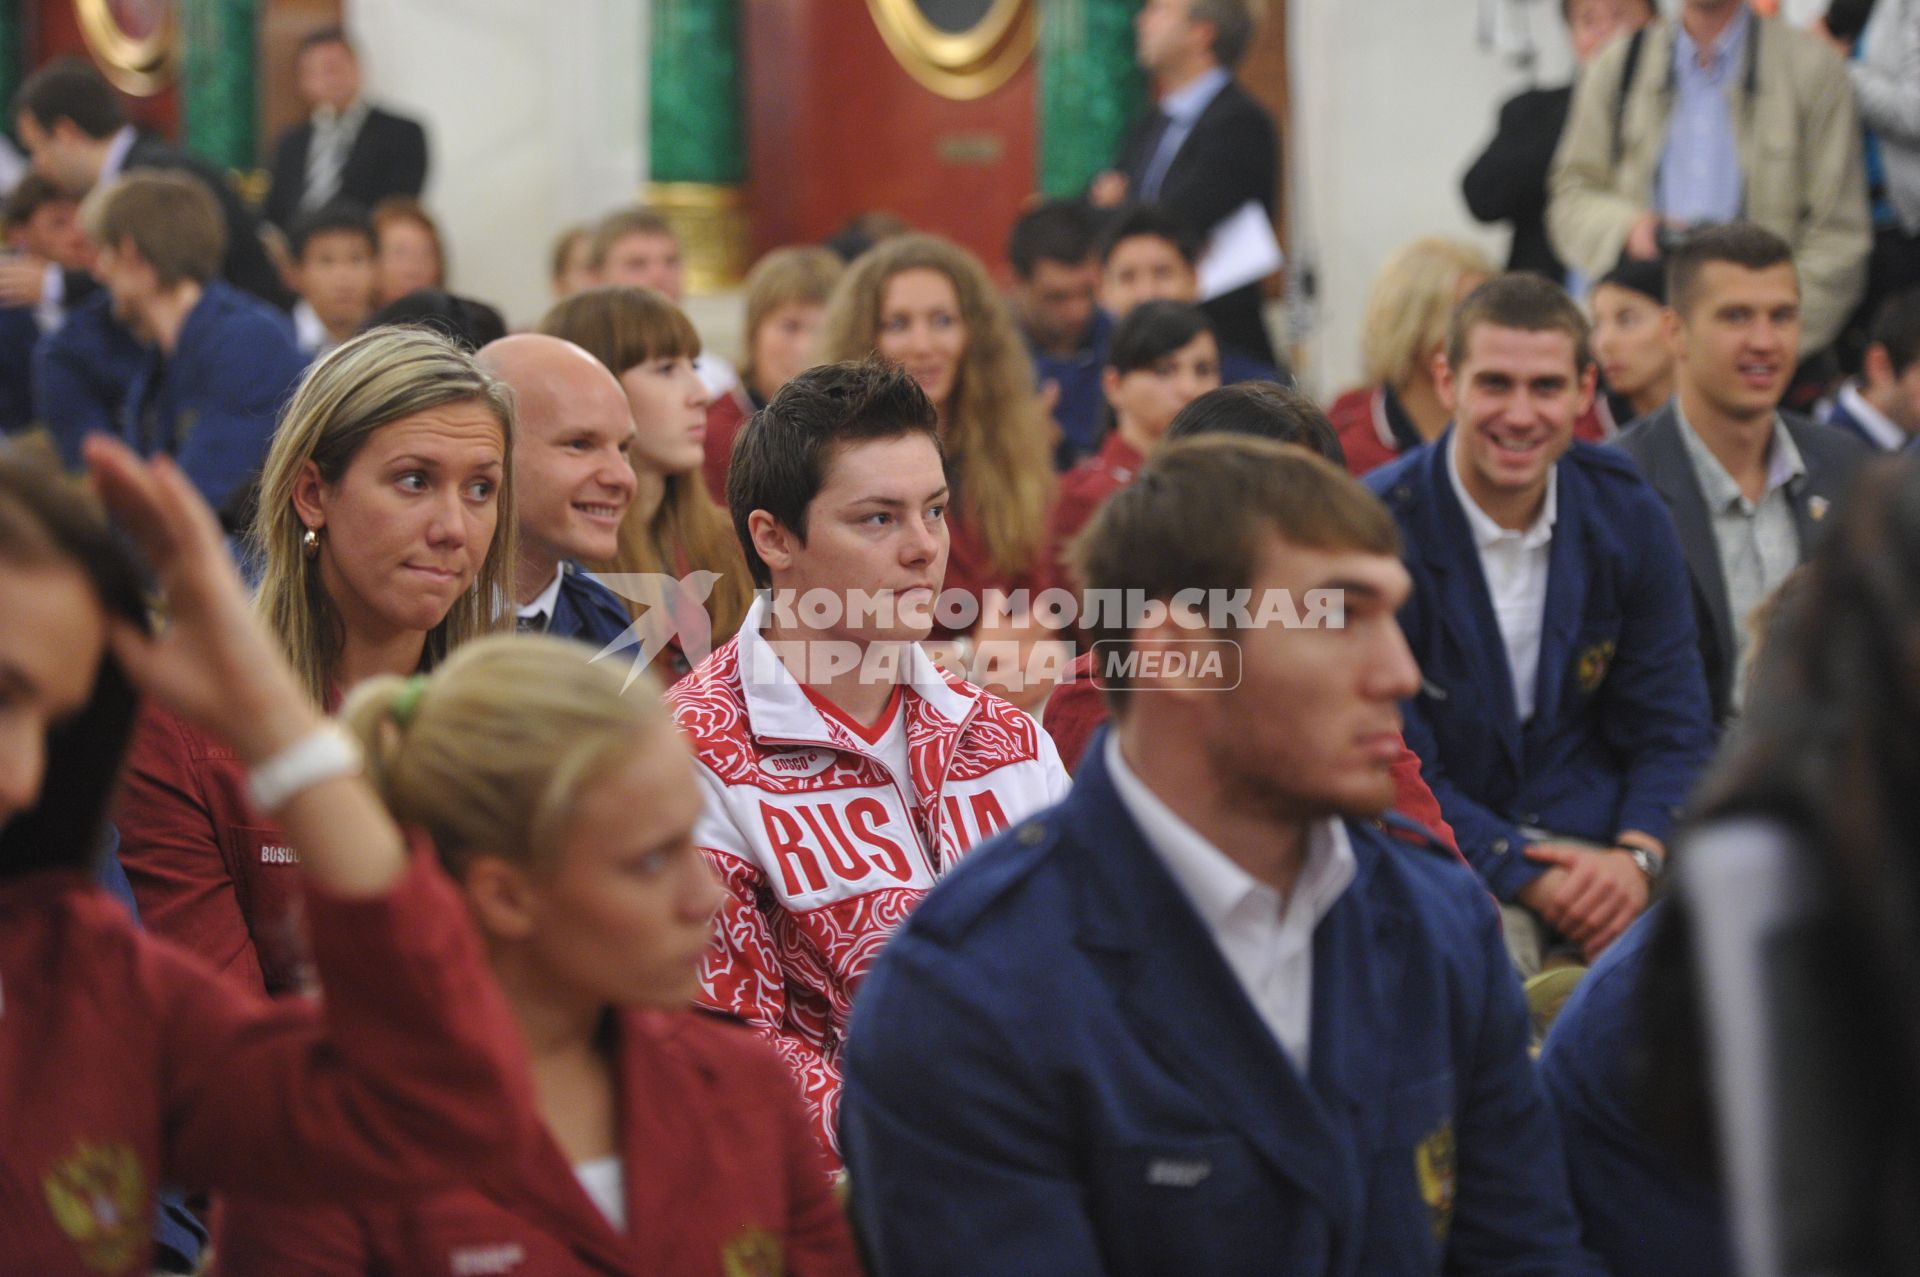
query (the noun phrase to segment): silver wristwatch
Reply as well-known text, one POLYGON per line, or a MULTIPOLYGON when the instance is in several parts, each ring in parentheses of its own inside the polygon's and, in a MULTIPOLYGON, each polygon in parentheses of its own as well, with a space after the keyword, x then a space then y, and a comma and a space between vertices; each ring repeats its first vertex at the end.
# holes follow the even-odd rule
POLYGON ((1647 879, 1650 885, 1659 881, 1664 870, 1664 861, 1662 857, 1643 847, 1621 844, 1618 849, 1628 854, 1647 879))

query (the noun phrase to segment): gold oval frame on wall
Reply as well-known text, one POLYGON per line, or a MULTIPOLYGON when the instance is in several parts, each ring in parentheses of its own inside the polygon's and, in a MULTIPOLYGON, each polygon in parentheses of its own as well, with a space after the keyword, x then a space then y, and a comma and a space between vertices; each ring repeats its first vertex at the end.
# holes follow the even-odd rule
POLYGON ((1036 0, 993 0, 986 14, 968 32, 946 33, 929 22, 914 0, 868 0, 868 7, 883 38, 896 59, 915 80, 939 95, 956 100, 973 100, 989 94, 1010 79, 1036 47, 1038 35, 1036 0))
POLYGON ((166 7, 156 31, 148 36, 132 36, 120 25, 109 0, 74 0, 75 12, 83 38, 104 75, 116 88, 135 96, 151 96, 163 90, 173 82, 178 29, 178 5, 171 0, 159 0, 166 7))

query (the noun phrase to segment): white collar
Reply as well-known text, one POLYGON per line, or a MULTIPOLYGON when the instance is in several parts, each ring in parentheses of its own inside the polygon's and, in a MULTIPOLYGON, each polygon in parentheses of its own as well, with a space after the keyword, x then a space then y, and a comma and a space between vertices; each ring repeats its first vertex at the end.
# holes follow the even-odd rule
POLYGON ((1863 395, 1855 382, 1847 381, 1839 392, 1840 403, 1846 411, 1878 447, 1886 451, 1896 451, 1907 445, 1911 437, 1900 426, 1876 407, 1863 395))
POLYGON ((130 124, 119 129, 114 135, 105 154, 96 188, 104 186, 117 178, 123 169, 130 151, 137 140, 137 133, 130 124))
POLYGON ((564 575, 564 565, 557 565, 553 577, 533 601, 517 609, 517 617, 525 619, 544 615, 551 623, 564 575))
POLYGON ((338 344, 332 338, 325 325, 309 302, 303 299, 296 303, 291 315, 295 330, 296 342, 299 349, 316 357, 326 353, 338 344))
POLYGON ((1123 757, 1117 732, 1109 732, 1105 747, 1105 762, 1121 803, 1211 932, 1220 930, 1230 914, 1250 896, 1271 905, 1276 919, 1305 908, 1311 926, 1323 919, 1356 876, 1357 863, 1344 822, 1332 816, 1309 824, 1292 896, 1283 902, 1279 892, 1259 881, 1177 815, 1133 773, 1123 757))
POLYGON ((1466 489, 1458 471, 1457 444, 1458 426, 1449 438, 1445 468, 1457 499, 1465 514, 1477 546, 1486 549, 1505 540, 1517 539, 1522 550, 1536 549, 1549 544, 1557 515, 1557 463, 1549 469, 1546 494, 1540 513, 1528 528, 1518 531, 1501 527, 1484 512, 1466 489))
MULTIPOLYGON (((737 676, 741 683, 750 730, 756 738, 817 743, 841 748, 826 720, 763 634, 772 610, 768 593, 759 591, 737 635, 737 676)), ((951 686, 919 642, 909 645, 905 682, 929 710, 957 726, 966 720, 977 696, 951 686)))
POLYGON ((357 97, 344 109, 336 112, 333 108, 325 106, 315 107, 311 119, 317 130, 338 126, 355 133, 370 109, 363 97, 357 97))

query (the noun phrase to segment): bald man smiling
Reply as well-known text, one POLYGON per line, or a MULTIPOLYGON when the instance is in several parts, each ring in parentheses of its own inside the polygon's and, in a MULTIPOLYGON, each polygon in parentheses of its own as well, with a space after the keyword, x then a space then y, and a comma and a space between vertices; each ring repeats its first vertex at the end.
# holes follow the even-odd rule
POLYGON ((618 638, 629 625, 628 613, 614 593, 582 572, 578 564, 610 561, 617 551, 620 525, 636 494, 636 477, 628 458, 636 430, 624 390, 603 365, 574 343, 541 334, 515 334, 490 343, 478 353, 481 364, 515 390, 517 425, 513 459, 519 546, 514 584, 520 629, 606 644, 618 638))

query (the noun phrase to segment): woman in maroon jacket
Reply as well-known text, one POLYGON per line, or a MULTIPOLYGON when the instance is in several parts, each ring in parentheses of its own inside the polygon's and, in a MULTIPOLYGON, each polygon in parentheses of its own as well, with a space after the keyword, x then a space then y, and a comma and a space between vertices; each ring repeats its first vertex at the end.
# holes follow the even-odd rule
POLYGON ((148 637, 140 582, 119 545, 55 473, 0 460, 0 1228, 7 1271, 47 1276, 146 1272, 156 1183, 336 1200, 483 1173, 512 1154, 513 1115, 526 1110, 524 1057, 455 896, 429 856, 410 857, 399 830, 359 774, 357 750, 318 713, 252 617, 212 516, 177 469, 163 459, 150 470, 118 444, 96 439, 87 448, 104 496, 147 550, 163 585, 169 616, 164 635, 148 637), (134 706, 138 688, 221 741, 247 769, 260 806, 300 842, 312 891, 308 922, 328 1001, 274 1004, 231 983, 176 946, 142 932, 89 874, 134 706))
POLYGON ((220 1254, 231 1273, 404 1277, 461 1272, 726 1277, 742 1273, 855 1274, 851 1243, 794 1087, 782 1063, 747 1028, 688 1009, 722 892, 693 840, 702 806, 689 754, 651 686, 622 694, 625 667, 563 640, 523 637, 476 641, 428 679, 375 678, 350 696, 342 715, 365 748, 372 778, 396 815, 427 830, 461 886, 532 1056, 539 1112, 524 1123, 515 1163, 478 1176, 472 1186, 342 1210, 304 1210, 229 1201, 220 1254))
MULTIPOLYGON (((512 409, 506 390, 449 340, 424 330, 377 329, 343 344, 312 369, 283 414, 265 465, 252 537, 263 571, 257 605, 314 704, 332 707, 353 686, 372 675, 429 669, 463 641, 505 626, 513 570, 512 409)), ((226 746, 163 707, 153 707, 137 723, 118 815, 122 860, 147 927, 273 995, 297 990, 309 982, 298 917, 300 843, 248 802, 241 764, 226 746)))

